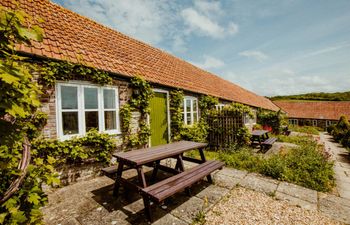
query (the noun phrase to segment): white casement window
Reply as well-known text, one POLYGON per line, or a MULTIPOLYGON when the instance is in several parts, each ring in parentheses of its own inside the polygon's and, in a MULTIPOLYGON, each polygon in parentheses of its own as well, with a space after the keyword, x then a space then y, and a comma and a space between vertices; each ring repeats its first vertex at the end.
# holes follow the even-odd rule
POLYGON ((189 96, 185 96, 184 99, 183 105, 184 123, 187 125, 191 125, 197 122, 198 120, 198 102, 197 98, 189 96))
POLYGON ((61 140, 66 140, 73 136, 81 135, 85 135, 85 133, 94 128, 101 132, 104 132, 112 134, 116 134, 120 132, 119 125, 119 114, 118 89, 115 87, 102 87, 98 86, 72 83, 57 83, 57 121, 58 135, 61 140))
POLYGON ((215 104, 216 110, 221 111, 225 106, 225 104, 220 103, 216 105, 215 104))
POLYGON ((332 125, 333 123, 334 125, 334 122, 330 120, 328 120, 327 119, 326 124, 327 127, 332 125))
POLYGON ((289 124, 294 125, 298 125, 298 120, 296 119, 289 119, 289 124))
POLYGON ((312 123, 313 126, 317 126, 317 120, 313 120, 312 123))

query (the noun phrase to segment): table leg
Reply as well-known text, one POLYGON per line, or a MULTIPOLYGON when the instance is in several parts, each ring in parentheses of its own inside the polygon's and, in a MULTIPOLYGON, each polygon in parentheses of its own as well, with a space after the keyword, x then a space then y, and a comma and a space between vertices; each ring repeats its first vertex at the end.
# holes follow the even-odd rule
MULTIPOLYGON (((201 158, 201 159, 203 163, 207 161, 206 160, 204 153, 203 148, 200 148, 199 151, 201 158)), ((209 183, 213 183, 211 175, 209 174, 207 177, 207 179, 209 183)))
MULTIPOLYGON (((185 171, 184 165, 182 157, 182 154, 181 154, 177 156, 177 169, 181 172, 185 171)), ((186 188, 185 189, 185 190, 188 196, 191 196, 191 192, 189 187, 188 187, 186 188)))
POLYGON ((159 171, 160 160, 157 160, 155 163, 151 178, 152 183, 154 181, 155 181, 157 175, 158 169, 159 171))
POLYGON ((118 164, 117 174, 114 186, 113 195, 114 196, 117 198, 118 198, 120 183, 120 178, 122 177, 123 167, 124 165, 123 161, 120 161, 118 164))
POLYGON ((147 187, 145 176, 143 171, 142 166, 138 166, 136 169, 138 174, 138 179, 141 187, 143 188, 147 187))

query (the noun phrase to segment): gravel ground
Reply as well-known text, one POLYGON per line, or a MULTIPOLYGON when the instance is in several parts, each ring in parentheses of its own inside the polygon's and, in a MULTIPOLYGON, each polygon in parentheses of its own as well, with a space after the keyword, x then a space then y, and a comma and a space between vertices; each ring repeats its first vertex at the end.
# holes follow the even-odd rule
POLYGON ((268 195, 243 188, 235 188, 223 199, 206 214, 206 224, 210 225, 213 224, 269 224, 342 224, 323 215, 318 212, 306 210, 296 206, 292 206, 284 201, 276 200, 268 195))

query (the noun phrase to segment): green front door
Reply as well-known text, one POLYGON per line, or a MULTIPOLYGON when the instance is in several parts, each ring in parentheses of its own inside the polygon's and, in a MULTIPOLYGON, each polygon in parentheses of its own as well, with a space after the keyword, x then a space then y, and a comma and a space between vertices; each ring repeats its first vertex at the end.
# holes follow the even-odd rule
POLYGON ((150 104, 150 117, 151 139, 151 146, 155 146, 165 144, 169 143, 168 142, 168 124, 167 103, 167 93, 155 92, 155 96, 151 99, 150 104))

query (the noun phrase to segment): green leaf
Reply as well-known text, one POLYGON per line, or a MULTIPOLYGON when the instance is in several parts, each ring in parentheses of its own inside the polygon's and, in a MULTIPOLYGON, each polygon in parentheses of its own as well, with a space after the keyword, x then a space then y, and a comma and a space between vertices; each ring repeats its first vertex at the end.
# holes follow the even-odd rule
POLYGON ((15 221, 20 224, 25 222, 27 220, 26 216, 25 216, 23 211, 18 211, 13 214, 12 215, 12 219, 15 221))
POLYGON ((5 82, 9 84, 11 84, 19 81, 20 79, 14 76, 7 73, 1 73, 0 75, 0 79, 5 82))
POLYGON ((28 202, 35 204, 33 205, 38 205, 40 201, 40 196, 36 193, 33 193, 29 194, 28 198, 28 202))
POLYGON ((0 216, 0 224, 3 224, 6 216, 7 216, 7 213, 1 213, 0 216))
POLYGON ((11 115, 15 117, 19 116, 20 117, 24 118, 27 114, 25 110, 21 107, 14 103, 11 108, 12 109, 7 109, 6 111, 11 115))
POLYGON ((30 40, 41 41, 42 39, 42 35, 38 32, 38 28, 37 30, 30 29, 23 27, 18 27, 18 32, 22 37, 27 39, 30 40))
POLYGON ((49 164, 54 164, 56 161, 56 159, 50 156, 48 156, 47 160, 49 164))

